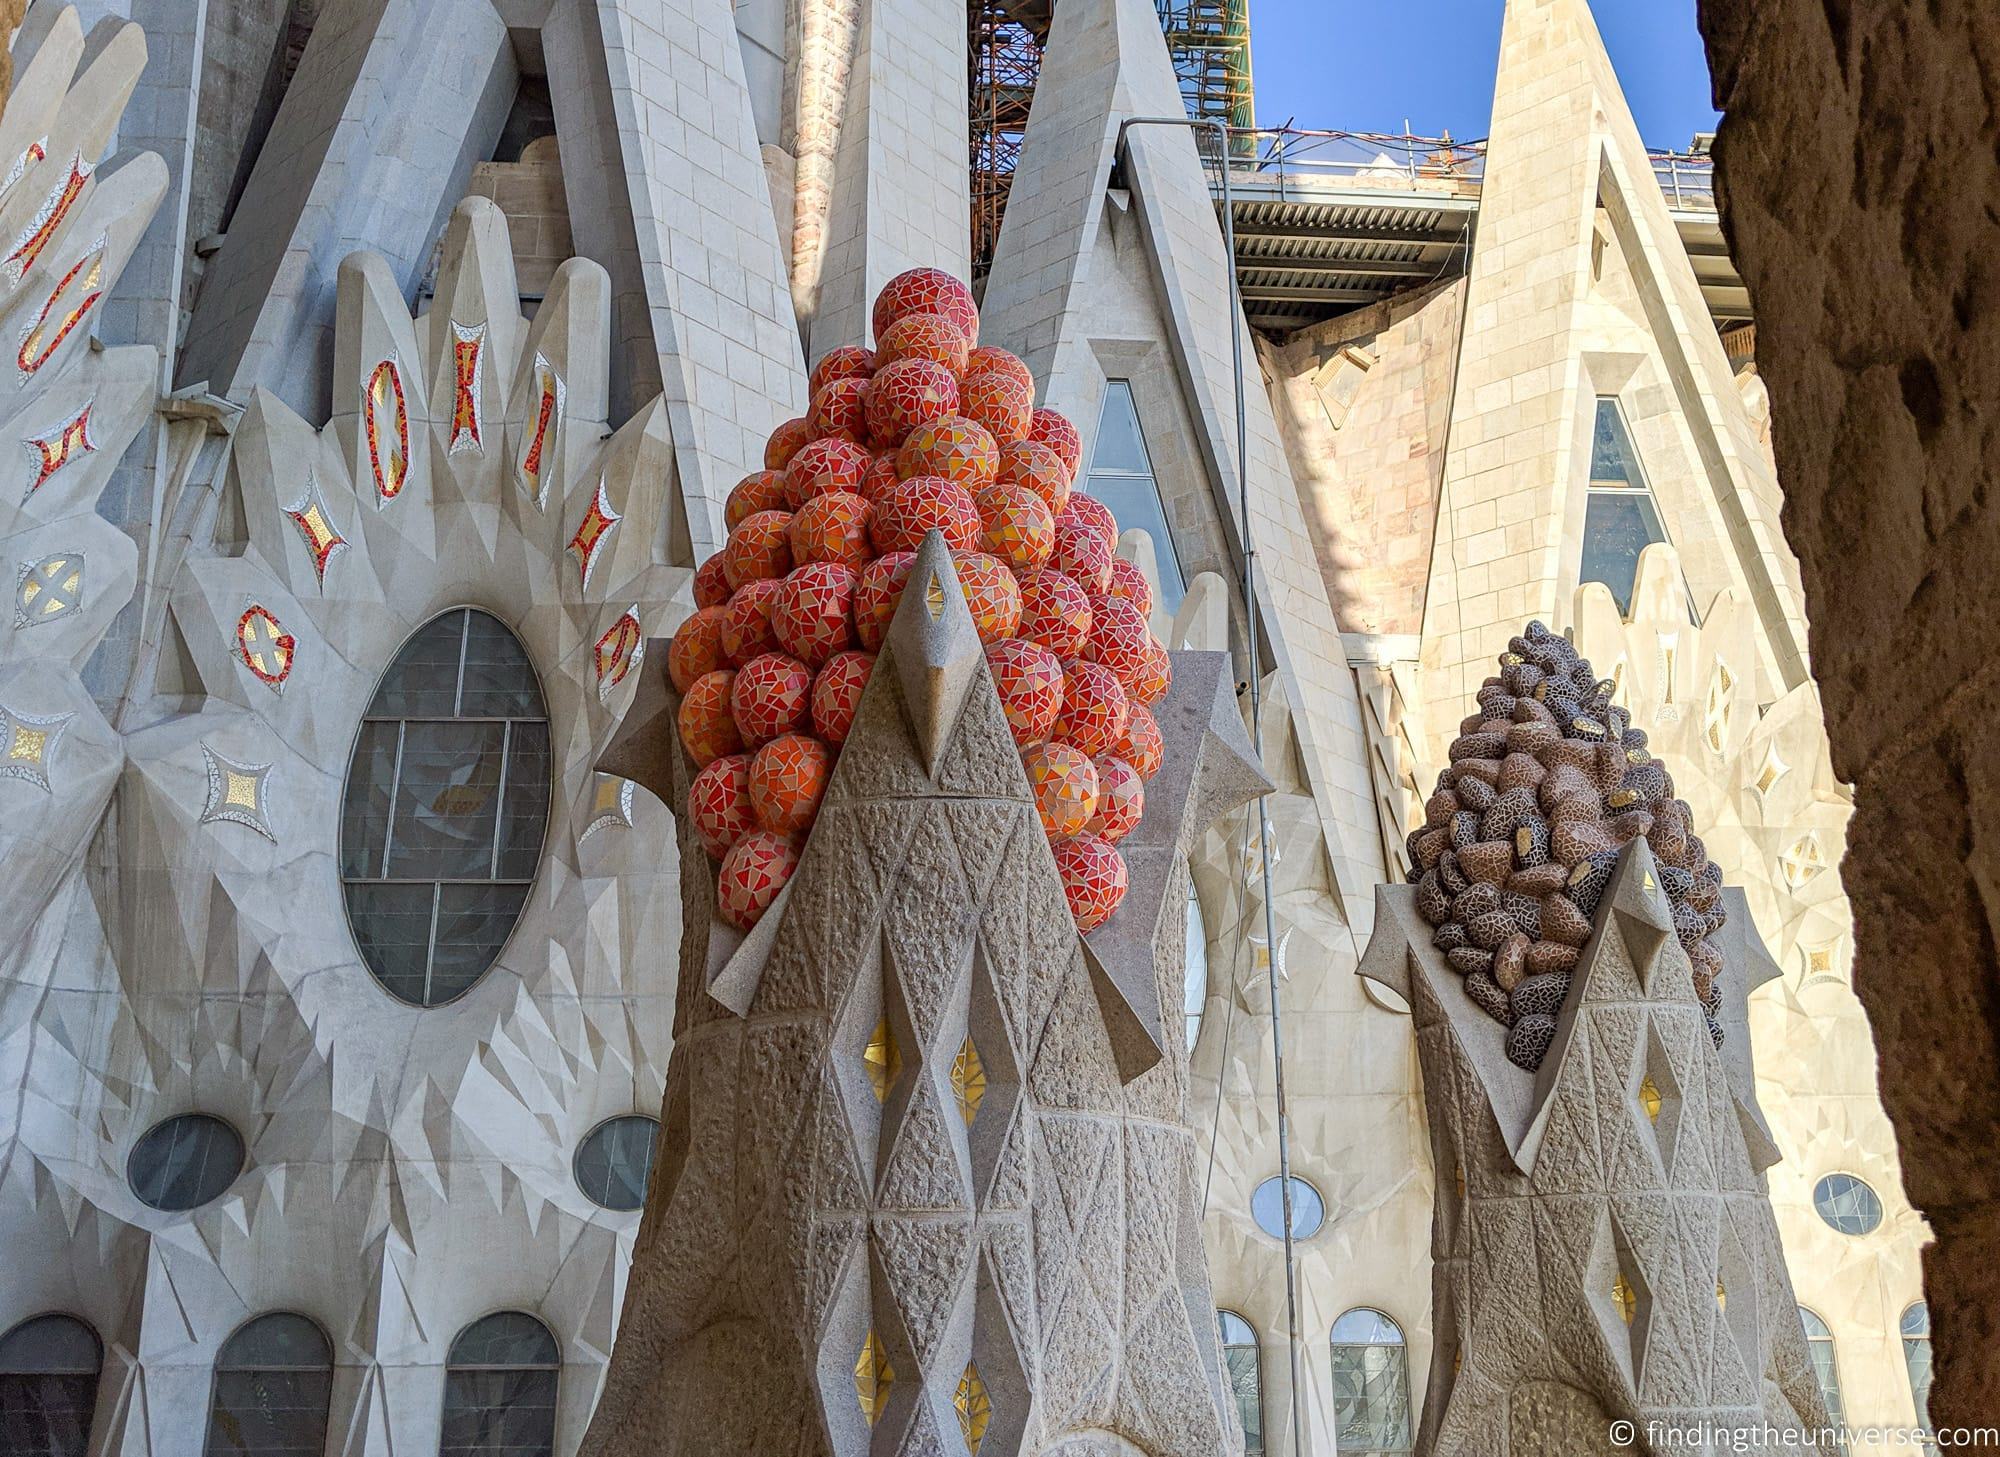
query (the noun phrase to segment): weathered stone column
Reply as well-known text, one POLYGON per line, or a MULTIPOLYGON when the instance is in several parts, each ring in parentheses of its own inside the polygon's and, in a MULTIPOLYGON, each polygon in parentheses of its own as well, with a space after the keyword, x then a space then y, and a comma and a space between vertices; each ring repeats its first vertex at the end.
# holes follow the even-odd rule
MULTIPOLYGON (((607 1388, 583 1450, 591 1457, 685 1453, 1134 1453, 1204 1457, 1241 1450, 1233 1404, 1225 1397, 1200 1228, 1196 1139, 1182 1118, 1188 1068, 1173 1011, 1182 979, 1186 850, 1203 826, 1266 787, 1246 745, 1223 654, 1175 654, 1174 687, 1157 712, 1168 750, 1139 827, 1123 844, 1132 886, 1117 914, 1079 938, 948 552, 934 531, 919 555, 795 876, 747 938, 715 917, 713 876, 685 875, 681 986, 662 1140, 607 1388)), ((662 673, 649 678, 610 763, 683 804, 688 778, 662 673)), ((707 865, 683 814, 683 859, 707 865)))
POLYGON ((2000 11, 1981 1, 1702 0, 1700 17, 1723 118, 1715 146, 1724 229, 1755 306, 1759 373, 1769 387, 1786 538, 1800 562, 1835 771, 1856 788, 1843 880, 1855 911, 1854 985, 1877 1035, 1883 1101, 1897 1134, 1906 1189, 1937 1237, 1923 1257, 1937 1364, 1929 1411, 1938 1426, 1991 1426, 2000 1407, 2000 903, 2000 535, 1994 402, 2000 395, 2000 279, 1994 245, 2000 175, 1993 139, 2000 82, 2000 11))

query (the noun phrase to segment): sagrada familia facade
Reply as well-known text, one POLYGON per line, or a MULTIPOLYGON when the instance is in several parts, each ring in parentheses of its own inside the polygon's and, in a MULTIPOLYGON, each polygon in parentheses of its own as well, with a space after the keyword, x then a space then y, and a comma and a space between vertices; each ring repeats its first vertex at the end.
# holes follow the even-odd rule
POLYGON ((1281 328, 1236 307, 1214 155, 1187 128, 1169 43, 1148 0, 1026 5, 1042 64, 976 323, 1081 435, 1074 485, 1105 502, 1174 670, 1126 904, 1085 936, 1070 922, 952 554, 924 541, 787 897, 757 929, 725 932, 691 816, 666 660, 772 437, 813 406, 810 367, 871 337, 871 303, 909 268, 972 276, 966 13, 936 0, 30 0, 19 20, 0 138, 0 306, 16 356, 0 383, 14 444, 0 466, 0 1448, 34 1454, 343 1453, 1583 1453, 1756 1424, 1847 1425, 1858 1457, 1922 1421, 1930 1374, 1919 1217, 1904 1198, 1837 872, 1852 801, 1830 766, 1749 324, 1718 332, 1682 199, 1662 191, 1584 0, 1506 0, 1491 130, 1476 168, 1362 169, 1340 180, 1343 235, 1275 270, 1382 274, 1413 199, 1467 220, 1431 275, 1333 316, 1281 328), (1597 774, 1588 828, 1563 814, 1562 789, 1597 774))

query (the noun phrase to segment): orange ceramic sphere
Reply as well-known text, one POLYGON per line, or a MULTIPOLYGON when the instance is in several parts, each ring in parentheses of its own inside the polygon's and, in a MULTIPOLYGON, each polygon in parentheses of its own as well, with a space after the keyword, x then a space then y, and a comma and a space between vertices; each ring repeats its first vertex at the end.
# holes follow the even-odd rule
POLYGON ((930 359, 904 359, 879 371, 870 382, 867 410, 868 430, 875 445, 882 449, 898 448, 916 428, 961 412, 959 383, 950 370, 930 359))
POLYGON ((1054 516, 1059 518, 1065 509, 1071 494, 1068 475, 1059 457, 1047 446, 1026 440, 1011 442, 1000 450, 996 479, 1000 482, 1030 490, 1043 501, 1054 516))
POLYGON ((1093 526, 1071 517, 1058 518, 1055 530, 1055 542, 1050 561, 1051 565, 1076 581, 1092 597, 1104 596, 1109 586, 1112 555, 1103 538, 1093 526))
POLYGON ((1153 596, 1151 586, 1144 574, 1134 562, 1114 555, 1111 564, 1111 578, 1108 595, 1131 601, 1143 616, 1150 616, 1153 609, 1153 596))
POLYGON ((1128 696, 1135 705, 1153 706, 1170 692, 1172 680, 1171 659, 1167 649, 1156 639, 1149 639, 1144 663, 1128 687, 1128 696))
POLYGON ((997 370, 1014 378, 1025 388, 1032 392, 1034 385, 1032 373, 1019 357, 1008 350, 994 346, 981 346, 970 352, 964 373, 969 375, 997 370))
POLYGON ((1016 572, 1026 572, 1044 565, 1054 547, 1054 518, 1045 503, 1035 494, 1020 487, 996 484, 981 492, 974 502, 982 523, 979 543, 982 550, 998 557, 1016 572))
POLYGON ((682 623, 675 633, 668 649, 668 667, 670 679, 676 691, 685 695, 696 679, 725 665, 720 633, 725 609, 718 607, 700 608, 682 623))
POLYGON ((1117 756, 1133 766, 1143 780, 1149 781, 1157 772, 1164 760, 1164 742, 1155 720, 1146 706, 1134 704, 1129 707, 1126 730, 1116 749, 1117 756))
POLYGON ((1045 646, 1063 660, 1078 656, 1093 621, 1087 592, 1071 577, 1050 567, 1021 575, 1023 610, 1019 635, 1045 646))
POLYGON ((1064 676, 1057 656, 1038 644, 1018 637, 995 642, 984 649, 989 670, 1017 747, 1027 749, 1047 741, 1063 702, 1064 676))
POLYGON ((780 736, 757 750, 749 765, 748 792, 759 827, 793 837, 808 831, 816 817, 832 770, 833 756, 824 743, 806 734, 794 733, 780 736))
POLYGON ((853 635, 850 614, 857 576, 853 568, 838 562, 815 562, 795 569, 781 584, 772 613, 772 627, 783 649, 810 666, 816 666, 850 645, 853 635))
POLYGON ((712 760, 693 777, 688 794, 690 822, 708 855, 719 860, 744 836, 757 827, 749 792, 750 755, 735 752, 712 760))
POLYGON ((760 579, 749 583, 735 593, 723 609, 719 629, 719 643, 725 664, 740 668, 752 658, 778 649, 778 643, 772 625, 771 616, 782 584, 780 580, 760 579))
POLYGON ((866 378, 849 377, 830 381, 812 394, 807 418, 816 439, 842 439, 852 442, 865 440, 867 432, 867 404, 870 382, 866 378))
POLYGON ((703 675, 690 686, 677 712, 677 727, 682 744, 696 765, 704 766, 723 755, 737 752, 743 746, 730 709, 736 672, 725 669, 703 675))
POLYGON ((787 469, 787 499, 792 509, 796 510, 817 495, 838 491, 857 493, 873 458, 866 449, 849 439, 827 438, 813 441, 801 450, 787 469))
POLYGON ((1126 837, 1138 824, 1143 814, 1144 784, 1136 769, 1115 755, 1104 755, 1095 760, 1098 777, 1099 791, 1095 813, 1084 830, 1114 844, 1126 837))
POLYGON ((1081 464, 1082 446, 1080 435, 1073 423, 1060 413, 1048 407, 1039 407, 1032 413, 1029 439, 1049 446, 1055 450, 1064 463, 1072 483, 1081 464))
POLYGON ((871 313, 873 336, 879 343, 898 321, 909 314, 939 313, 955 324, 969 343, 976 343, 979 321, 977 306, 970 289, 965 283, 940 269, 926 267, 909 270, 892 278, 877 295, 871 313))
POLYGON ((1118 748, 1126 730, 1129 712, 1128 697, 1114 675, 1100 664, 1075 659, 1065 664, 1065 699, 1052 735, 1093 758, 1118 748))
POLYGON ((969 550, 977 546, 980 524, 974 500, 964 488, 937 477, 920 476, 904 481, 875 503, 870 524, 871 539, 878 554, 916 550, 930 530, 940 530, 953 551, 969 550))
POLYGON ((744 836, 724 857, 718 877, 717 899, 720 915, 731 925, 745 932, 752 928, 767 910, 797 868, 798 854, 788 838, 758 829, 744 836))
POLYGON ((1018 584, 1005 562, 990 554, 978 552, 955 553, 954 563, 965 600, 982 643, 990 644, 1016 635, 1021 617, 1021 594, 1018 584))
POLYGON ((904 441, 897 454, 897 472, 904 479, 929 474, 955 483, 975 493, 994 481, 1000 459, 991 433, 978 423, 957 414, 916 428, 904 441))
POLYGON ((752 580, 782 578, 791 568, 789 537, 791 512, 771 510, 752 513, 731 532, 723 548, 723 574, 732 592, 752 580))
POLYGON ((846 651, 833 655, 815 677, 810 703, 810 713, 813 731, 823 742, 836 747, 844 743, 851 729, 861 698, 875 664, 875 654, 863 651, 846 651))
POLYGON ((963 331, 949 318, 936 313, 912 313, 898 319, 878 341, 875 360, 879 369, 910 358, 928 359, 942 365, 956 377, 964 373, 970 343, 963 331))
POLYGON ((809 392, 816 396, 828 383, 843 379, 867 379, 874 371, 876 362, 872 351, 860 346, 846 345, 829 350, 813 367, 809 382, 809 392))
POLYGON ((1109 668, 1129 692, 1146 665, 1148 651, 1153 641, 1145 617, 1131 601, 1120 597, 1100 596, 1092 599, 1092 626, 1080 656, 1109 668))
POLYGON ((759 511, 788 509, 788 501, 785 472, 765 469, 747 474, 731 492, 725 507, 725 526, 732 530, 750 515, 759 511))
POLYGON ((897 551, 886 553, 867 564, 861 571, 854 598, 853 611, 857 635, 862 647, 872 652, 879 649, 892 622, 915 559, 913 551, 897 551))
POLYGON ((795 417, 784 422, 773 431, 767 442, 764 455, 764 464, 767 469, 784 470, 800 449, 813 439, 810 423, 806 417, 795 417))
POLYGON ((697 607, 720 606, 727 602, 732 592, 726 577, 726 564, 723 553, 717 552, 705 559, 696 569, 693 584, 694 599, 697 607))
POLYGON ((784 733, 798 731, 806 725, 812 676, 804 663, 784 653, 768 653, 755 658, 737 672, 730 693, 730 706, 741 747, 753 749, 784 733))
POLYGON ((884 452, 873 455, 858 492, 872 504, 897 485, 902 478, 896 452, 884 452))
POLYGON ((1055 860, 1073 918, 1080 933, 1092 931, 1116 911, 1128 888, 1128 873, 1123 857, 1115 847, 1100 837, 1086 834, 1056 846, 1055 860))
POLYGON ((1024 384, 1018 376, 999 368, 967 375, 960 392, 959 408, 962 413, 984 425, 1002 447, 1009 442, 1025 439, 1030 425, 1034 402, 1032 383, 1024 384))
POLYGON ((1082 492, 1073 492, 1063 511, 1058 514, 1058 525, 1074 522, 1086 525, 1101 537, 1108 556, 1115 555, 1119 533, 1119 529, 1114 515, 1103 502, 1082 492))
POLYGON ((802 565, 818 562, 838 562, 857 569, 873 556, 867 528, 871 509, 867 500, 861 495, 843 490, 814 496, 794 515, 789 532, 793 562, 802 565))
POLYGON ((1061 742, 1047 742, 1024 750, 1022 760, 1045 833, 1051 841, 1061 841, 1081 833, 1094 814, 1098 792, 1097 771, 1091 759, 1073 747, 1061 742))

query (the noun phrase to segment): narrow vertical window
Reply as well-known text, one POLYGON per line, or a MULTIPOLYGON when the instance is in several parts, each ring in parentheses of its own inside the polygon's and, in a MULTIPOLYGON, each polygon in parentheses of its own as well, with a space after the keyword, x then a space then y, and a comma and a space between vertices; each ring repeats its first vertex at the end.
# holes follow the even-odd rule
POLYGON ((1799 1312, 1806 1336, 1809 1356, 1831 1424, 1837 1431, 1844 1423, 1844 1410, 1834 1340, 1831 1330, 1815 1312, 1801 1306, 1799 1312))
POLYGON ((1629 615, 1639 556, 1646 546, 1669 540, 1616 398, 1602 397, 1597 400, 1582 553, 1580 580, 1600 582, 1609 588, 1622 613, 1629 615))
POLYGON ((1203 1019, 1209 980, 1206 928, 1194 884, 1190 877, 1187 896, 1184 968, 1184 1010, 1187 1049, 1191 1055, 1197 1040, 1203 1019))
POLYGON ((1109 507, 1121 532, 1131 529, 1145 530, 1153 541, 1159 578, 1159 607, 1169 612, 1177 608, 1186 590, 1172 533, 1141 428, 1131 387, 1126 380, 1109 380, 1107 386, 1084 489, 1109 507))
POLYGON ((1217 1314, 1226 1378, 1237 1407, 1245 1435, 1245 1457, 1262 1457, 1264 1450, 1262 1431, 1260 1349, 1255 1331, 1241 1315, 1229 1310, 1218 1310, 1217 1314))
POLYGON ((0 1339, 0 1451, 24 1457, 83 1457, 89 1447, 102 1359, 101 1342, 86 1324, 66 1314, 44 1314, 21 1322, 0 1339))
MULTIPOLYGON (((1918 1425, 1928 1434, 1932 1426, 1928 1406, 1933 1374, 1930 1319, 1926 1302, 1919 1301, 1907 1308, 1901 1317, 1900 1326, 1907 1371, 1918 1425)), ((1934 1450, 1936 1444, 1927 1438, 1925 1444, 1926 1450, 1934 1450)))
POLYGON ((1333 1389, 1337 1450, 1352 1457, 1390 1457, 1411 1452, 1409 1380, 1404 1335, 1397 1323, 1381 1311, 1358 1307, 1336 1319, 1331 1332, 1333 1389))

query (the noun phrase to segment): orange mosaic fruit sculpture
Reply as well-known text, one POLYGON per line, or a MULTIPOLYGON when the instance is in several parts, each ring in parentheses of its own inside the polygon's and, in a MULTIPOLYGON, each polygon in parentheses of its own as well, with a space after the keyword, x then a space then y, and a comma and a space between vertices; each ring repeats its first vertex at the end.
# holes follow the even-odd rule
POLYGON ((1083 453, 1080 432, 1056 410, 1036 406, 1030 370, 1008 350, 978 344, 978 310, 966 284, 937 269, 913 269, 890 280, 873 306, 874 347, 839 346, 814 363, 808 415, 782 423, 766 443, 763 464, 734 488, 724 511, 729 538, 694 574, 695 613, 682 624, 667 652, 681 740, 696 768, 688 811, 697 839, 718 863, 718 914, 746 931, 771 907, 794 871, 924 537, 935 529, 946 539, 1079 930, 1091 931, 1116 911, 1129 881, 1118 845, 1143 819, 1146 784, 1163 761, 1162 737, 1148 707, 1169 691, 1170 658, 1148 629, 1153 593, 1142 571, 1116 556, 1117 521, 1104 505, 1074 488, 1083 453))

